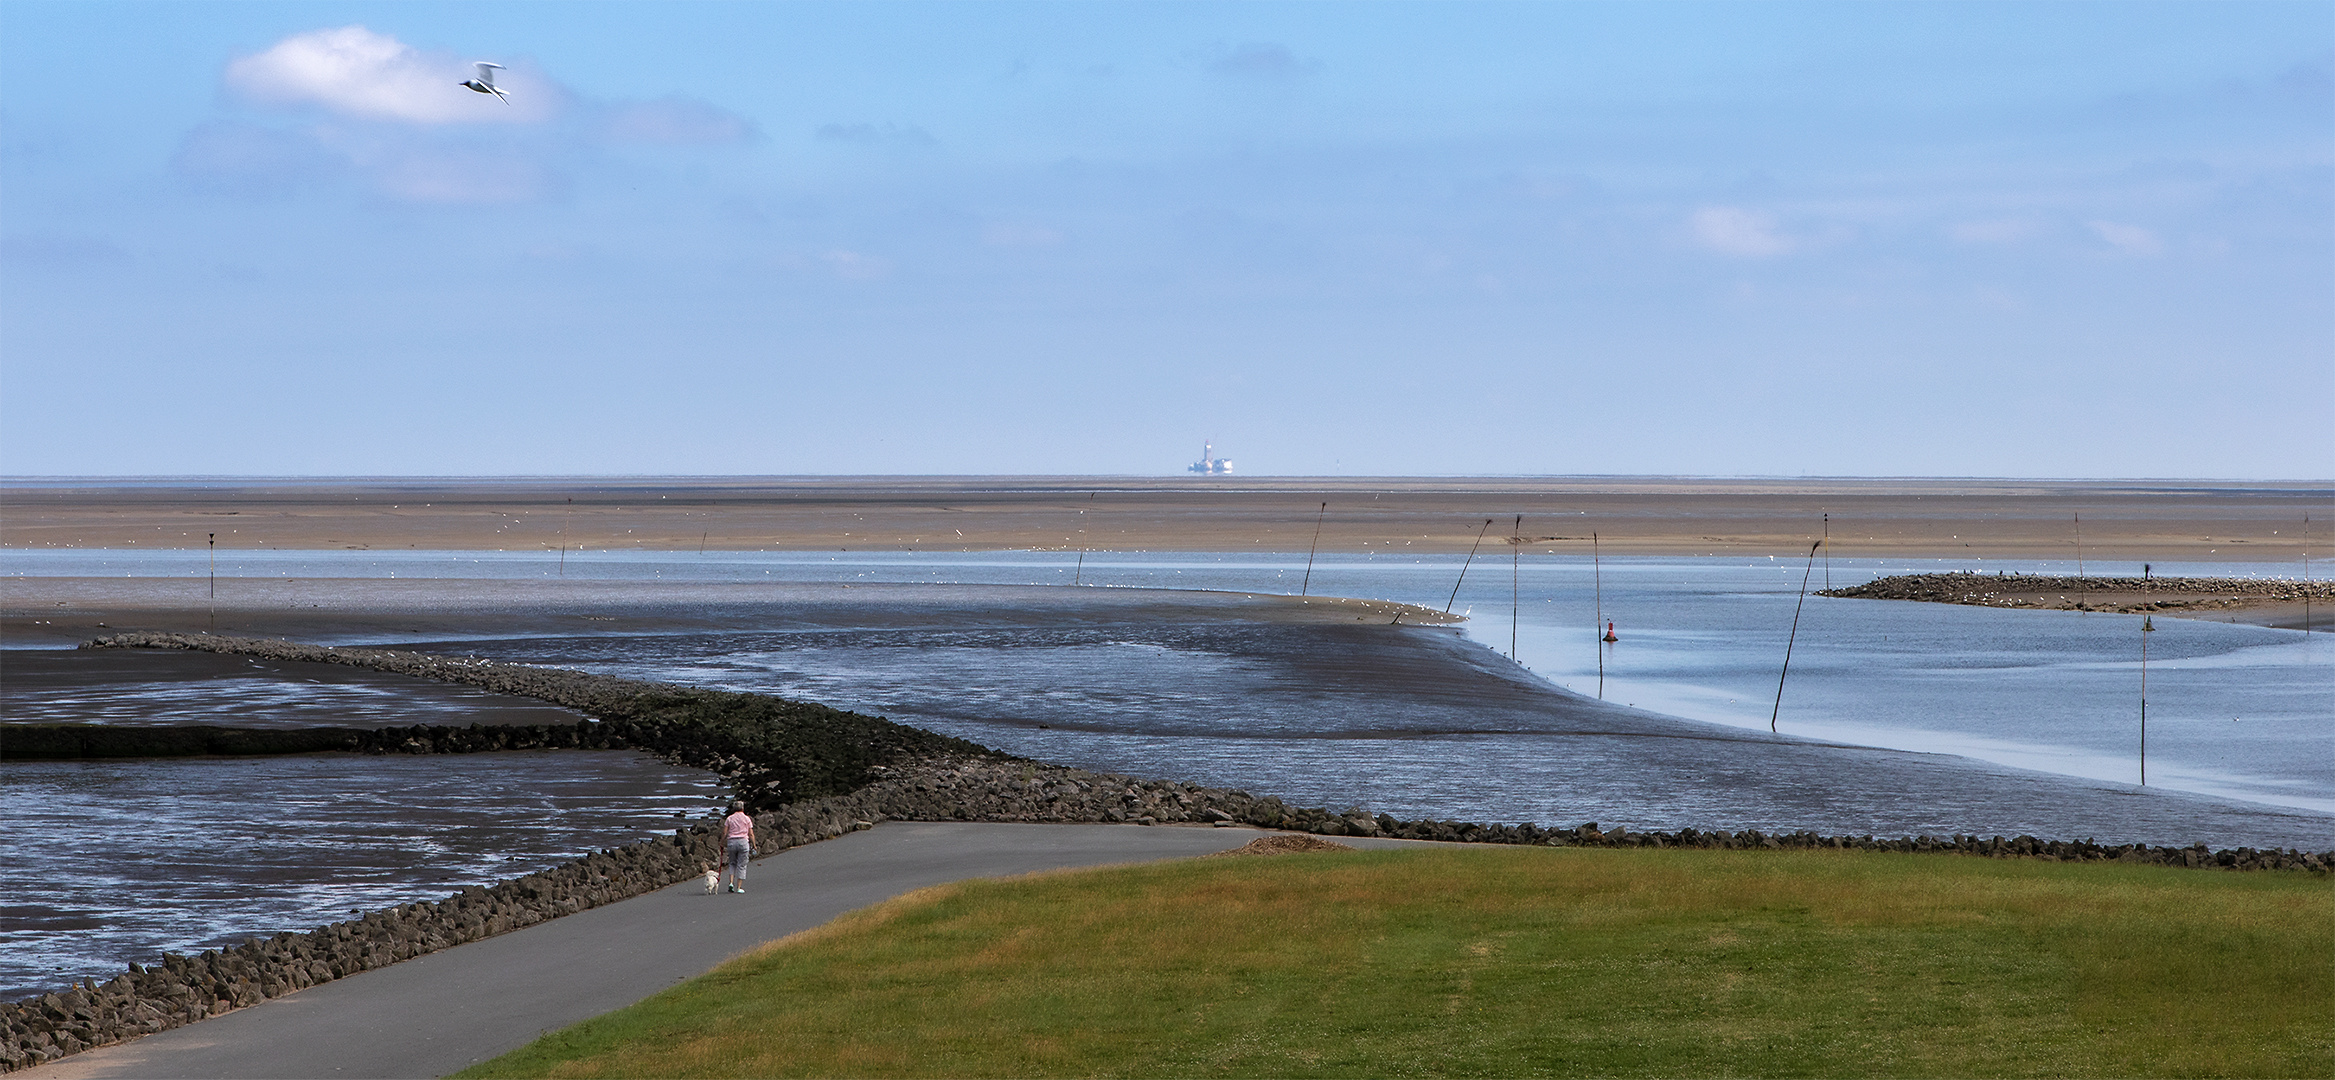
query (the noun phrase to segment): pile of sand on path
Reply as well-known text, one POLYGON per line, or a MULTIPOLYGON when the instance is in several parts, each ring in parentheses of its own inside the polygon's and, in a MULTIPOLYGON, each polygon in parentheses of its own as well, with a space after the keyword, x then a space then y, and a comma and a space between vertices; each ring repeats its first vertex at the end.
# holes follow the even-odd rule
POLYGON ((1259 856, 1306 852, 1337 851, 1354 851, 1353 847, 1308 834, 1286 833, 1276 833, 1263 836, 1240 848, 1214 853, 1208 857, 1227 856, 1259 856))

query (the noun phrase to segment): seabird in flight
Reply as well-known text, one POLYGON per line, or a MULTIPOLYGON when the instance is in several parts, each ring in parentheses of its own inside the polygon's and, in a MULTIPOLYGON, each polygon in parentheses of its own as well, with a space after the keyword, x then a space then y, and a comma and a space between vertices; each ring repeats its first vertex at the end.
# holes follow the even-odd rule
POLYGON ((502 89, 495 85, 493 71, 502 69, 502 65, 486 62, 475 62, 477 74, 475 78, 459 84, 478 93, 494 95, 508 104, 508 96, 502 89))

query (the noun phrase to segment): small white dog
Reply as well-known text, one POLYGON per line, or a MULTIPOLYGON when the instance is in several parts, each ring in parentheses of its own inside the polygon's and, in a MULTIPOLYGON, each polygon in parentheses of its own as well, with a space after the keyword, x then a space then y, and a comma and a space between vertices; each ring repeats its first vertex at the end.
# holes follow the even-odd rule
POLYGON ((704 894, 710 895, 715 893, 719 890, 721 871, 717 868, 708 868, 703 875, 704 894))

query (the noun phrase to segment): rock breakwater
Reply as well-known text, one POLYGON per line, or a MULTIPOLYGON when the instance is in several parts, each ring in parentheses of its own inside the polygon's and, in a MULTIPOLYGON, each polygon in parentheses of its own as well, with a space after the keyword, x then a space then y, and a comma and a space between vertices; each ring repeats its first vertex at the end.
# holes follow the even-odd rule
POLYGON ((877 718, 766 695, 715 691, 508 662, 396 650, 316 646, 272 639, 197 634, 127 633, 86 642, 82 647, 198 650, 278 660, 338 664, 474 686, 573 708, 588 717, 583 724, 472 726, 427 725, 360 732, 354 729, 285 729, 282 735, 257 730, 158 726, 99 730, 96 726, 62 725, 18 729, 15 738, 0 738, 0 755, 21 756, 172 756, 185 753, 289 753, 325 749, 422 753, 544 748, 642 749, 680 765, 720 771, 755 809, 853 791, 869 782, 872 768, 930 754, 993 754, 977 744, 877 718), (302 740, 339 742, 332 746, 304 746, 302 740))
POLYGON ((2014 608, 2177 614, 2190 611, 2226 610, 2311 601, 2335 602, 2335 581, 2239 578, 2068 576, 2021 574, 1986 574, 1960 571, 1883 577, 1862 585, 1818 591, 1819 596, 1903 600, 2014 608))

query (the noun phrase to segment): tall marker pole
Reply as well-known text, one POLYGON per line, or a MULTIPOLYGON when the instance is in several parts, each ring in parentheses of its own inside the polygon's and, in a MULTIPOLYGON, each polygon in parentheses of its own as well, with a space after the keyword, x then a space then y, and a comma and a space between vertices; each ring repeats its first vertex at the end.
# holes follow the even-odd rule
POLYGON ((216 541, 214 532, 208 534, 209 556, 209 588, 208 623, 210 632, 215 632, 216 560, 215 547, 216 541))
POLYGON ((1308 561, 1303 581, 1301 585, 1301 597, 1307 596, 1310 585, 1310 572, 1313 565, 1324 518, 1326 517, 1326 500, 1317 514, 1317 526, 1309 552, 1308 561))
POLYGON ((2306 512, 2303 519, 2303 577, 2305 612, 2305 632, 2307 637, 2312 632, 2310 583, 2309 572, 2309 516, 2306 512))
POLYGON ((1823 549, 1824 563, 1826 569, 1825 588, 1828 592, 1832 588, 1829 570, 1829 513, 1824 513, 1823 518, 1823 528, 1822 541, 1820 545, 1823 549))
POLYGON ((2074 532, 2076 548, 2078 559, 2078 579, 2080 602, 2083 606, 2088 607, 2088 583, 2085 576, 2080 527, 2080 512, 2074 514, 2074 532))
MULTIPOLYGON (((1074 586, 1081 584, 1083 573, 1083 559, 1087 529, 1084 523, 1085 509, 1078 511, 1080 524, 1079 537, 1079 552, 1076 564, 1074 568, 1074 586)), ((1090 491, 1090 501, 1094 495, 1090 491)))
POLYGON ((2154 632, 2153 621, 2149 616, 2145 616, 2141 632, 2140 757, 2140 784, 2146 787, 2146 667, 2148 634, 2154 632))
POLYGON ((1774 707, 1771 713, 1771 733, 1776 731, 1780 714, 1780 703, 1793 646, 1796 641, 1796 630, 1805 598, 1808 579, 1813 567, 1815 554, 1824 543, 1820 540, 1811 547, 1800 593, 1787 643, 1787 649, 1779 676, 1779 684, 1774 707))
POLYGON ((1456 596, 1464 580, 1466 572, 1472 565, 1472 561, 1480 547, 1480 543, 1494 519, 1486 519, 1466 560, 1445 608, 1444 611, 1447 615, 1456 600, 1456 596))
POLYGON ((1512 614, 1511 659, 1518 662, 1518 625, 1520 621, 1520 555, 1523 538, 1521 531, 1521 515, 1517 515, 1514 527, 1514 534, 1511 538, 1512 554, 1512 614))
POLYGON ((1592 532, 1593 551, 1593 582, 1596 621, 1593 627, 1593 638, 1598 658, 1598 697, 1602 700, 1605 677, 1605 651, 1602 639, 1605 622, 1602 610, 1601 559, 1599 552, 1597 532, 1592 532))

